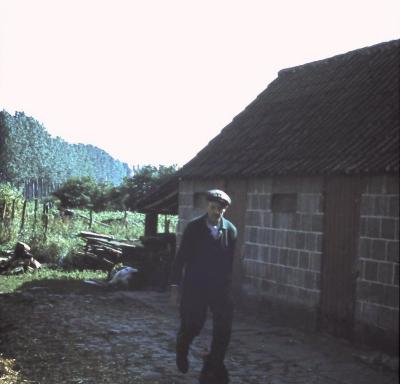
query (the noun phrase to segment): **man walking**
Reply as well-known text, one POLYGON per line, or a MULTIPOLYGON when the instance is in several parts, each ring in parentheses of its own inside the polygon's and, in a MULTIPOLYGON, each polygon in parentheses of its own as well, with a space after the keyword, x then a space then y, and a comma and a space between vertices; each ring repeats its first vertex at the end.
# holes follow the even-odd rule
POLYGON ((231 291, 234 248, 237 236, 237 231, 234 225, 222 216, 231 203, 231 198, 223 191, 214 189, 207 192, 207 211, 204 215, 189 222, 184 231, 179 249, 177 253, 173 268, 172 275, 173 290, 179 288, 181 297, 180 302, 180 312, 181 324, 177 335, 176 354, 177 367, 183 374, 189 370, 188 352, 193 339, 199 334, 205 323, 208 309, 212 312, 213 320, 213 331, 210 352, 204 361, 200 377, 200 384, 224 384, 229 382, 229 376, 224 363, 225 354, 230 340, 233 314, 233 303, 231 291))

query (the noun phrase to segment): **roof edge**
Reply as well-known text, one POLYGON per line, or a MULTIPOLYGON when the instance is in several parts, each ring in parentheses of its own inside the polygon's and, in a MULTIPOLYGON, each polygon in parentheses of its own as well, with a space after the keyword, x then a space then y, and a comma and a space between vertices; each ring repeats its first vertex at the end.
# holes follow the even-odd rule
POLYGON ((344 59, 349 60, 355 55, 361 55, 359 54, 367 55, 371 54, 377 51, 383 51, 391 48, 392 45, 398 45, 400 49, 400 39, 391 40, 373 45, 348 51, 344 53, 337 54, 330 57, 306 63, 301 65, 285 68, 278 71, 278 77, 288 74, 297 72, 325 64, 330 64, 334 61, 338 61, 344 59))

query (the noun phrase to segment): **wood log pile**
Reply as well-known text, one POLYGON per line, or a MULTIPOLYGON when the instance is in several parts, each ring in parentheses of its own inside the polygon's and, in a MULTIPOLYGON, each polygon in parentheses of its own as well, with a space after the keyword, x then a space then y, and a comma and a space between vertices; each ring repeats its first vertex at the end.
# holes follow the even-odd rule
MULTIPOLYGON (((167 287, 171 266, 175 252, 175 234, 159 234, 155 236, 141 238, 132 242, 116 240, 113 236, 87 231, 83 231, 78 234, 84 241, 84 245, 75 255, 68 267, 72 269, 81 269, 103 270, 108 272, 108 279, 112 278, 112 272, 124 266, 134 268, 138 271, 135 275, 135 288, 152 288, 163 291, 167 287)), ((0 259, 0 274, 15 274, 34 270, 42 266, 31 254, 29 245, 18 241, 14 250, 6 251, 0 259)))
POLYGON ((37 269, 41 268, 41 264, 36 260, 30 252, 32 250, 28 244, 22 242, 18 242, 14 250, 10 250, 5 252, 3 257, 0 257, 0 274, 5 275, 18 274, 23 273, 29 271, 33 271, 37 269))
POLYGON ((115 240, 113 236, 87 231, 83 231, 78 234, 78 236, 85 240, 85 244, 82 250, 76 254, 79 258, 79 268, 86 269, 98 269, 107 271, 111 271, 114 266, 122 262, 122 258, 123 248, 135 248, 140 245, 139 243, 133 244, 123 242, 115 240))
POLYGON ((137 288, 148 286, 163 290, 167 286, 171 265, 175 251, 175 234, 162 234, 152 237, 144 237, 133 242, 119 241, 108 235, 93 232, 83 231, 78 235, 86 241, 81 251, 78 252, 79 260, 79 268, 92 269, 101 269, 109 272, 109 277, 114 268, 121 265, 136 268, 138 272, 135 277, 137 288))

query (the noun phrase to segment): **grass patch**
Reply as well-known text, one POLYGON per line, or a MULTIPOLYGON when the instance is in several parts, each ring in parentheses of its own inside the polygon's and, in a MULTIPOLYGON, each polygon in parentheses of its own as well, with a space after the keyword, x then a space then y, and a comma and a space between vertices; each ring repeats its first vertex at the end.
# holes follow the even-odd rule
POLYGON ((77 236, 81 231, 91 231, 113 236, 115 239, 125 241, 132 241, 137 239, 143 235, 144 229, 144 215, 134 212, 126 212, 110 211, 97 213, 93 213, 92 218, 92 226, 89 228, 89 211, 78 210, 74 210, 75 213, 73 217, 62 217, 56 207, 50 210, 48 216, 48 223, 46 232, 42 218, 37 215, 36 220, 33 212, 34 204, 30 201, 27 206, 23 229, 21 231, 21 218, 17 215, 13 221, 2 222, 0 217, 0 256, 3 251, 14 249, 16 242, 21 241, 27 243, 31 248, 31 252, 36 259, 42 263, 50 263, 57 264, 63 259, 69 255, 73 255, 84 245, 84 241, 77 236))
POLYGON ((103 271, 91 271, 87 270, 81 271, 66 271, 59 269, 53 269, 44 267, 33 272, 29 272, 18 275, 0 275, 0 293, 12 293, 19 290, 24 287, 41 286, 62 286, 71 288, 73 284, 78 285, 84 280, 89 279, 104 279, 107 277, 107 273, 103 271))
POLYGON ((11 384, 28 383, 28 381, 23 380, 20 376, 18 371, 15 370, 15 360, 13 359, 5 358, 1 353, 0 355, 0 383, 5 384, 11 384))

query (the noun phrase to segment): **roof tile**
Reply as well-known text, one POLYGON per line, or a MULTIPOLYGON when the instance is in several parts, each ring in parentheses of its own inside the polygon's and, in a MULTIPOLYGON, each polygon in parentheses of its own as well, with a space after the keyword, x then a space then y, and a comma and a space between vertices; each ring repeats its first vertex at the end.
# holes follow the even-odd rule
POLYGON ((255 176, 259 175, 353 173, 377 172, 394 172, 399 170, 399 91, 400 39, 353 51, 327 59, 280 71, 277 78, 200 152, 177 173, 183 177, 255 176))

